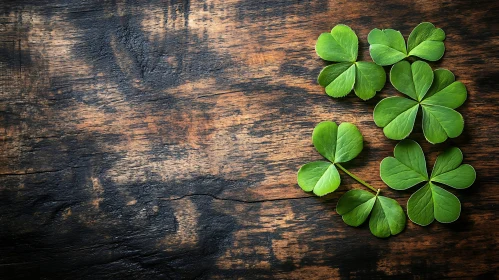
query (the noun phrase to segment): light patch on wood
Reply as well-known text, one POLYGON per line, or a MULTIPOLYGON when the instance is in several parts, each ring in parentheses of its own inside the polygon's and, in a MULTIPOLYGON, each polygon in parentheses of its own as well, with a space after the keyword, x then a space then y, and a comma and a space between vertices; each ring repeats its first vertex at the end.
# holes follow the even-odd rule
MULTIPOLYGON (((224 92, 224 90, 219 88, 219 82, 217 82, 217 79, 210 77, 212 78, 206 78, 200 79, 194 83, 195 82, 187 82, 180 85, 171 90, 167 91, 174 96, 182 98, 192 98, 193 96, 197 98, 204 97, 212 95, 216 95, 224 92)), ((175 58, 169 58, 168 61, 175 61, 175 58)))
POLYGON ((95 207, 97 209, 99 208, 100 204, 103 200, 102 198, 96 198, 91 201, 91 205, 95 207))
POLYGON ((279 229, 282 233, 279 239, 272 239, 272 251, 277 259, 283 262, 287 261, 291 261, 296 265, 298 265, 309 250, 307 243, 301 241, 302 235, 307 232, 305 231, 290 230, 296 228, 296 218, 289 202, 286 202, 276 208, 265 209, 264 214, 260 218, 260 223, 265 227, 270 227, 271 231, 273 232, 279 229))
POLYGON ((126 205, 128 206, 132 206, 136 204, 138 202, 136 201, 138 200, 134 199, 130 201, 128 201, 126 205))
POLYGON ((243 229, 234 233, 234 242, 217 260, 216 266, 220 269, 228 270, 235 269, 270 269, 270 250, 268 246, 263 245, 255 245, 253 238, 252 240, 253 231, 248 229, 243 229))
POLYGON ((70 207, 69 207, 63 211, 62 214, 62 218, 65 220, 71 216, 72 215, 72 211, 70 207))
POLYGON ((95 177, 91 177, 92 187, 92 194, 93 198, 91 201, 91 205, 95 206, 94 207, 94 208, 99 209, 100 204, 103 200, 104 199, 100 196, 103 194, 104 190, 104 189, 100 182, 99 178, 95 177))
MULTIPOLYGON (((435 12, 437 13, 446 8, 442 8, 442 2, 435 1, 429 0, 418 0, 410 3, 414 5, 410 5, 411 9, 417 10, 421 12, 423 14, 430 14, 435 12)), ((465 16, 469 18, 469 15, 465 16)))
POLYGON ((397 254, 395 252, 391 254, 392 257, 388 259, 378 259, 376 267, 378 271, 380 271, 389 276, 394 276, 400 274, 410 273, 412 271, 410 270, 411 264, 411 259, 406 258, 406 256, 402 254, 397 254))
POLYGON ((308 266, 293 270, 289 272, 275 274, 276 278, 281 279, 301 280, 304 279, 339 279, 340 275, 339 268, 335 268, 327 266, 308 266))
POLYGON ((73 55, 76 45, 81 42, 78 35, 79 29, 74 26, 63 14, 53 14, 50 18, 34 12, 29 14, 30 22, 30 27, 27 33, 27 40, 29 49, 31 53, 42 56, 50 77, 57 77, 63 74, 66 76, 70 75, 74 78, 81 77, 79 78, 91 77, 91 66, 84 60, 73 55))
MULTIPOLYGON (((201 38, 205 33, 213 40, 222 40, 221 34, 227 34, 226 41, 232 41, 235 32, 237 31, 235 27, 234 20, 235 12, 238 10, 233 8, 233 3, 227 1, 217 0, 207 0, 205 1, 192 1, 191 6, 191 10, 195 10, 197 12, 189 14, 189 20, 188 24, 190 29, 201 38), (204 11, 204 4, 205 5, 210 8, 204 11), (227 40, 230 36, 231 40, 227 40)), ((238 30, 243 34, 244 30, 238 30)))
MULTIPOLYGON (((116 14, 121 17, 125 16, 127 13, 126 1, 117 1, 116 3, 116 14)), ((115 12, 115 11, 109 11, 109 16, 113 16, 115 12)))
POLYGON ((273 50, 275 51, 249 53, 247 57, 246 58, 246 64, 254 67, 261 66, 274 65, 274 70, 278 70, 278 69, 286 55, 287 54, 283 51, 279 51, 273 50))
MULTIPOLYGON (((214 204, 217 209, 223 210, 224 214, 238 216, 238 230, 232 234, 233 244, 227 247, 217 260, 216 265, 219 269, 229 270, 234 269, 263 269, 267 270, 271 268, 271 249, 269 240, 264 240, 267 242, 260 242, 255 247, 255 237, 272 232, 268 225, 261 225, 257 218, 255 219, 253 210, 248 209, 248 206, 243 204, 237 204, 233 207, 227 207, 226 201, 215 201, 214 204)), ((260 209, 259 212, 263 213, 264 211, 260 209)))
POLYGON ((165 17, 165 11, 162 7, 158 7, 155 5, 151 5, 147 7, 144 7, 144 11, 143 18, 141 22, 141 27, 143 31, 147 34, 150 41, 154 41, 161 42, 164 40, 167 30, 166 26, 170 21, 172 19, 165 17))
POLYGON ((136 69, 132 66, 136 63, 133 56, 126 50, 126 46, 118 42, 115 35, 111 36, 110 45, 114 54, 116 63, 117 63, 121 71, 126 75, 128 79, 134 82, 135 87, 143 90, 147 88, 140 79, 135 79, 135 74, 132 70, 136 69))
POLYGON ((177 225, 176 232, 173 234, 169 234, 162 240, 160 244, 167 252, 170 248, 170 247, 177 251, 179 247, 191 248, 198 245, 198 220, 200 215, 194 203, 189 199, 183 199, 181 200, 175 201, 171 204, 174 209, 174 214, 176 219, 177 225))
POLYGON ((102 193, 104 190, 100 182, 99 178, 95 177, 91 177, 92 184, 92 188, 94 192, 95 193, 99 195, 102 194, 102 193))
POLYGON ((308 251, 308 247, 305 243, 299 244, 297 237, 297 233, 293 231, 290 231, 290 234, 285 234, 281 237, 284 239, 272 239, 272 250, 277 259, 283 262, 290 260, 295 264, 299 264, 302 258, 305 257, 308 251))

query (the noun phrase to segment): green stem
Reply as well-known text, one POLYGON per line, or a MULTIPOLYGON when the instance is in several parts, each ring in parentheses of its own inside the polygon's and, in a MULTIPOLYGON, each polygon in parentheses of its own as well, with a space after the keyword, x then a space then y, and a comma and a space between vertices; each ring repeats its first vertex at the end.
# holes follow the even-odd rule
POLYGON ((350 176, 358 182, 360 183, 374 192, 378 195, 380 191, 380 189, 377 189, 373 187, 366 182, 350 172, 341 165, 339 163, 335 163, 335 165, 341 169, 344 172, 350 176))

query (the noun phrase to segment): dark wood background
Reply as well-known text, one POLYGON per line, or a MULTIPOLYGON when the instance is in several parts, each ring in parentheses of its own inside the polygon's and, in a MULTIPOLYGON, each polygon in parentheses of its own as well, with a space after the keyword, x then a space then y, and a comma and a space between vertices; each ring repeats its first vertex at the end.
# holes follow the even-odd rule
POLYGON ((499 5, 497 1, 309 1, 277 0, 135 1, 67 0, 2 1, 0 5, 0 279, 321 279, 339 278, 376 279, 496 278, 499 265, 498 240, 499 159, 498 155, 499 5), (423 144, 430 168, 438 152, 453 144, 464 151, 465 161, 476 168, 478 179, 469 190, 454 191, 464 206, 458 222, 420 227, 409 222, 403 234, 387 239, 376 239, 365 225, 355 229, 344 224, 334 210, 338 199, 345 191, 362 186, 342 174, 343 184, 337 192, 320 199, 304 192, 296 185, 296 171, 302 164, 321 158, 311 144, 311 132, 318 121, 354 122, 365 136, 365 151, 347 167, 404 205, 412 192, 389 191, 379 178, 379 161, 391 154, 396 141, 387 140, 371 119, 374 106, 381 98, 397 94, 389 84, 372 100, 364 103, 353 95, 342 99, 330 99, 315 80, 324 63, 313 51, 317 36, 339 23, 349 24, 360 37, 360 59, 369 60, 367 34, 373 28, 397 28, 407 37, 414 26, 423 21, 431 21, 447 33, 445 57, 431 66, 448 68, 468 87, 469 99, 459 110, 465 118, 465 131, 461 136, 434 147, 425 142, 419 125, 411 137, 423 144))

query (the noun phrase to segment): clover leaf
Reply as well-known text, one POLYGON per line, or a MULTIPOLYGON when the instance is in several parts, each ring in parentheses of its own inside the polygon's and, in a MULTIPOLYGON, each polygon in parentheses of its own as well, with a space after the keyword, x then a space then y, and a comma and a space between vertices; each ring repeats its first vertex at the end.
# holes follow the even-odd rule
POLYGON ((318 77, 318 83, 325 88, 326 93, 332 97, 341 97, 345 96, 354 90, 355 94, 365 101, 371 98, 382 89, 386 81, 386 75, 382 67, 372 62, 357 62, 358 50, 358 38, 354 31, 349 27, 340 23, 334 27, 330 33, 322 33, 318 38, 315 49, 319 57, 325 60, 338 63, 326 66, 320 73, 318 77))
POLYGON ((418 25, 411 33, 408 39, 407 50, 409 56, 415 56, 431 61, 436 61, 440 59, 443 55, 445 51, 445 47, 443 41, 445 38, 445 32, 441 29, 436 27, 431 23, 427 22, 423 22, 418 25))
POLYGON ((348 26, 342 24, 338 24, 332 29, 330 33, 322 33, 319 37, 316 44, 316 51, 319 56, 323 59, 328 61, 343 62, 355 62, 357 58, 358 52, 358 38, 354 31, 348 26))
POLYGON ((453 147, 448 149, 438 156, 433 169, 431 176, 428 176, 424 155, 422 150, 417 142, 410 140, 404 140, 397 144, 394 150, 394 157, 388 157, 383 160, 380 165, 380 175, 382 180, 391 188, 398 190, 405 190, 424 182, 426 183, 410 197, 407 204, 407 209, 410 220, 419 225, 424 226, 428 225, 435 219, 442 223, 449 223, 455 221, 459 217, 461 209, 461 204, 456 196, 442 188, 439 184, 443 184, 456 189, 464 189, 470 187, 475 180, 476 176, 474 168, 470 165, 466 164, 462 164, 463 156, 459 148, 453 147))
POLYGON ((371 233, 377 237, 384 238, 400 233, 405 227, 406 221, 406 217, 403 210, 397 201, 387 197, 381 196, 377 192, 376 196, 368 191, 355 189, 347 192, 339 199, 336 210, 338 214, 342 216, 343 221, 348 225, 356 227, 364 223, 370 214, 369 226, 371 233))
POLYGON ((443 41, 445 38, 445 34, 443 30, 435 27, 432 23, 427 22, 423 22, 416 27, 411 33, 406 46, 404 38, 400 32, 392 29, 373 29, 368 35, 368 41, 370 45, 370 54, 374 62, 379 65, 385 66, 394 64, 410 56, 414 56, 431 61, 437 61, 442 57, 445 51, 445 47, 443 41))
POLYGON ((341 180, 335 165, 340 163, 349 161, 356 157, 362 150, 363 146, 363 139, 362 135, 356 126, 350 123, 343 123, 338 126, 335 122, 326 121, 318 124, 314 129, 312 136, 313 143, 317 151, 331 162, 317 161, 306 164, 299 169, 298 174, 298 185, 306 192, 312 191, 318 196, 323 196, 336 190, 340 184, 341 180))
POLYGON ((373 60, 376 64, 384 66, 393 64, 407 57, 407 53, 406 46, 404 38, 400 32, 392 29, 387 29, 381 30, 376 28, 371 31, 368 35, 368 41, 370 45, 370 54, 373 60))
POLYGON ((373 115, 376 126, 383 127, 384 135, 391 139, 398 140, 406 138, 412 132, 419 107, 422 111, 422 126, 425 137, 432 144, 444 142, 448 137, 455 138, 463 132, 464 122, 462 115, 454 110, 463 104, 467 97, 467 91, 463 83, 456 81, 453 73, 445 69, 438 69, 433 71, 427 63, 422 61, 417 61, 411 64, 405 60, 394 64, 390 72, 390 81, 396 89, 410 98, 396 96, 383 99, 376 105, 373 115))

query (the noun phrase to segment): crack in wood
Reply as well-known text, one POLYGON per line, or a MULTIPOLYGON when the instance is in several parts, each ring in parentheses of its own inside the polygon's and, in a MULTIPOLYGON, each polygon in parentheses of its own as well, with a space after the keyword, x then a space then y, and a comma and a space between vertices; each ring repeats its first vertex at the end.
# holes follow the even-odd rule
POLYGON ((158 199, 169 201, 173 201, 180 200, 191 197, 203 196, 207 196, 217 200, 228 201, 236 202, 241 203, 250 203, 248 204, 257 203, 263 203, 267 202, 284 201, 290 200, 309 199, 313 199, 317 200, 317 197, 311 196, 295 197, 279 198, 273 199, 251 200, 245 200, 229 198, 224 198, 216 196, 211 194, 205 193, 206 194, 197 193, 195 194, 190 194, 184 195, 179 197, 171 198, 158 197, 158 199))

